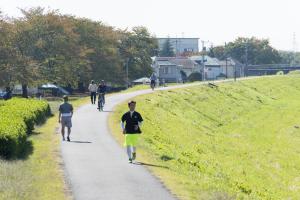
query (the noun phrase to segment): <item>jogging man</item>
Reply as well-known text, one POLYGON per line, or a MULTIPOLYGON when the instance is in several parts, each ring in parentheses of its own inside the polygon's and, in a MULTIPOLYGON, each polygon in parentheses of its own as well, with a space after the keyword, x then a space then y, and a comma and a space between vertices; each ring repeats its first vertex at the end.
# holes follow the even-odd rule
POLYGON ((92 80, 88 88, 89 92, 90 90, 91 102, 93 104, 95 104, 96 99, 97 85, 98 84, 95 84, 93 80, 92 80))
POLYGON ((63 142, 65 139, 65 127, 69 128, 68 129, 68 132, 67 141, 70 141, 70 136, 71 132, 72 122, 71 120, 73 115, 73 107, 72 105, 68 103, 68 96, 64 95, 63 97, 64 103, 60 105, 59 110, 59 123, 61 123, 61 131, 63 142))
POLYGON ((98 97, 98 101, 99 101, 100 95, 104 95, 102 96, 103 100, 103 106, 105 104, 105 100, 106 86, 104 80, 102 80, 98 87, 97 91, 99 95, 98 97))
POLYGON ((142 116, 137 112, 135 111, 136 103, 135 101, 129 101, 128 103, 129 111, 124 114, 121 119, 121 125, 125 139, 124 146, 126 147, 128 156, 129 158, 129 162, 132 163, 132 161, 136 159, 136 147, 139 134, 141 134, 141 130, 140 128, 142 124, 143 120, 142 116))

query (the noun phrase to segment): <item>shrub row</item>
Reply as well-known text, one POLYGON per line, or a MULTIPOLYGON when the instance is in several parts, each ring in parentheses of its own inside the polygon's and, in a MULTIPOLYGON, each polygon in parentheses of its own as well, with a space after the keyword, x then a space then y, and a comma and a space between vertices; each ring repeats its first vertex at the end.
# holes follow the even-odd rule
POLYGON ((26 139, 28 134, 32 133, 35 124, 42 124, 51 113, 50 108, 47 102, 30 99, 13 99, 8 101, 7 101, 0 106, 0 156, 7 158, 12 157, 19 154, 23 148, 26 143, 26 139))

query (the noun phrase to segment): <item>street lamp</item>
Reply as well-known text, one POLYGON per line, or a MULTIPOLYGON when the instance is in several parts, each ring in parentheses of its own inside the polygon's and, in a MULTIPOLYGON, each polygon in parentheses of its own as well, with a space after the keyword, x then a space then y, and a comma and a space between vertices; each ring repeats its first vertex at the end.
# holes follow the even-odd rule
POLYGON ((206 47, 204 46, 205 44, 205 42, 209 42, 210 41, 206 41, 202 40, 201 43, 202 41, 202 59, 203 73, 203 78, 202 78, 204 82, 206 78, 205 77, 206 68, 205 65, 205 60, 206 62, 204 52, 206 52, 206 47))
POLYGON ((129 81, 128 72, 129 58, 127 58, 126 61, 126 86, 127 90, 129 86, 129 81))

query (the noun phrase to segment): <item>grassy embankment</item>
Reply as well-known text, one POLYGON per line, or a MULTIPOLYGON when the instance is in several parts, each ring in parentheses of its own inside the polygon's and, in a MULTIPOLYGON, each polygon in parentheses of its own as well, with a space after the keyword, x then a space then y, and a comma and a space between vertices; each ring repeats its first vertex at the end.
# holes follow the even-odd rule
MULTIPOLYGON (((59 101, 49 102, 55 116, 48 119, 46 123, 40 127, 36 127, 36 128, 28 140, 28 145, 26 155, 21 158, 17 158, 13 160, 6 160, 0 159, 0 200, 11 200, 61 200, 70 199, 70 195, 67 190, 64 181, 59 150, 60 138, 55 132, 55 128, 58 124, 57 108, 60 103, 59 101)), ((76 108, 84 103, 89 102, 87 98, 78 99, 71 102, 76 108)))
MULTIPOLYGON (((137 109, 144 117, 143 133, 139 141, 138 160, 144 163, 149 163, 157 167, 149 167, 153 173, 163 180, 167 187, 181 199, 300 199, 300 102, 300 75, 270 77, 226 83, 219 83, 218 87, 198 86, 175 90, 163 91, 134 98, 137 102, 137 109)), ((116 112, 111 116, 110 125, 118 141, 122 144, 123 138, 119 129, 119 119, 122 113, 128 109, 125 103, 116 108, 116 112)))

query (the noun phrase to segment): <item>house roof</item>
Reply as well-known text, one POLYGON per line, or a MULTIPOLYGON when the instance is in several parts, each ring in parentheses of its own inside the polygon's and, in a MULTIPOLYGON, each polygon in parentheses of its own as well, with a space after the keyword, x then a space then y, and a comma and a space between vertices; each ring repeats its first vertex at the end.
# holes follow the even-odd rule
POLYGON ((189 39, 200 39, 195 37, 183 38, 176 38, 172 37, 174 38, 170 37, 160 37, 156 39, 176 39, 180 40, 189 39))
MULTIPOLYGON (((216 58, 212 58, 206 55, 207 56, 204 56, 205 61, 206 59, 205 64, 207 66, 211 66, 209 65, 215 66, 219 66, 220 64, 219 65, 219 60, 216 58)), ((190 59, 198 63, 197 61, 203 62, 202 61, 202 56, 191 56, 190 59)))
MULTIPOLYGON (((227 58, 227 65, 242 65, 240 62, 232 58, 227 58)), ((225 66, 226 64, 226 60, 221 60, 219 61, 220 65, 225 66)))
POLYGON ((183 67, 184 68, 193 68, 197 65, 199 65, 196 62, 190 59, 186 58, 172 58, 174 59, 170 59, 170 62, 183 67))
POLYGON ((157 57, 154 59, 156 64, 159 65, 178 66, 182 68, 190 69, 195 68, 196 65, 199 65, 196 62, 186 57, 157 57))
POLYGON ((138 83, 145 83, 143 82, 147 83, 151 82, 149 78, 147 77, 144 77, 137 79, 131 82, 138 83))
POLYGON ((158 60, 156 61, 155 61, 157 65, 164 66, 176 66, 176 64, 169 62, 171 61, 165 60, 158 60))

